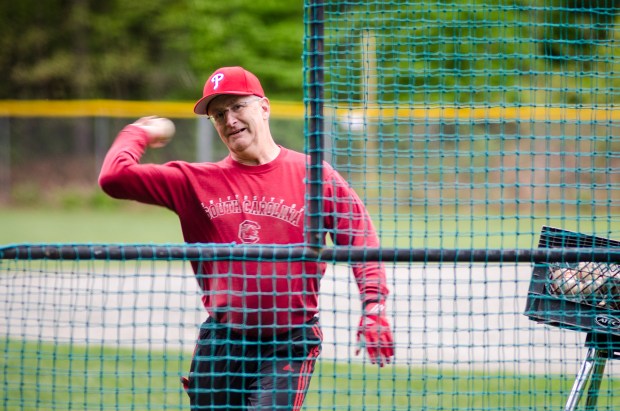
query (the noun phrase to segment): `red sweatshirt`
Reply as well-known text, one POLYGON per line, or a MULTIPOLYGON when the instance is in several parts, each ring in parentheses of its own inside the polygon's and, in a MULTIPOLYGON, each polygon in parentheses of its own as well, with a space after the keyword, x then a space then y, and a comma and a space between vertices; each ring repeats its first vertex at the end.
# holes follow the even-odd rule
MULTIPOLYGON (((161 165, 139 163, 147 145, 147 135, 141 128, 129 125, 121 131, 105 158, 99 179, 100 186, 109 196, 167 207, 178 215, 186 243, 263 244, 302 244, 304 240, 304 208, 307 155, 283 148, 276 159, 267 164, 256 166, 243 165, 228 157, 216 163, 191 163, 176 161, 161 165)), ((243 333, 269 335, 286 331, 292 327, 306 322, 318 313, 319 282, 325 271, 325 264, 313 261, 261 262, 225 260, 194 262, 193 267, 203 294, 202 301, 209 315, 243 333)), ((324 162, 324 227, 334 233, 334 242, 339 245, 378 247, 379 239, 362 202, 341 176, 328 164, 324 162)), ((363 300, 383 300, 388 293, 383 266, 377 263, 353 264, 353 272, 363 300)))

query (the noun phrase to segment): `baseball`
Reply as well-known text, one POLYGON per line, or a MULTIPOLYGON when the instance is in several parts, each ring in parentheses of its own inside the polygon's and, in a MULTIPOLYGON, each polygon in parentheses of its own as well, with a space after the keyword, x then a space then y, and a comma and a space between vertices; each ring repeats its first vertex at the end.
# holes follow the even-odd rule
POLYGON ((563 276, 562 290, 564 295, 573 296, 579 295, 581 291, 580 284, 577 272, 569 269, 564 271, 563 276))
POLYGON ((552 288, 555 293, 564 295, 573 296, 580 292, 579 282, 577 276, 577 271, 571 269, 563 268, 557 268, 551 272, 552 288))
POLYGON ((149 141, 149 146, 153 148, 159 148, 167 145, 174 135, 176 130, 174 124, 170 119, 159 117, 149 117, 141 119, 137 122, 135 124, 145 130, 147 133, 149 141))
POLYGON ((585 298, 589 297, 600 296, 605 293, 605 277, 597 263, 583 262, 575 268, 560 268, 552 269, 550 278, 552 292, 567 296, 577 296, 585 298))
POLYGON ((598 291, 602 291, 602 288, 604 284, 604 276, 600 268, 599 264, 587 262, 581 262, 578 267, 581 285, 581 291, 584 296, 588 296, 598 291))

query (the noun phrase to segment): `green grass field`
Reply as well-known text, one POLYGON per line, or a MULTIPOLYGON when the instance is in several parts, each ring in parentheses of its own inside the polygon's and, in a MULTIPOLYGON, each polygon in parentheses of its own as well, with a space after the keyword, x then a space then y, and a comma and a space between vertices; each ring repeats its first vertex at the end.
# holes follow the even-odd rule
MULTIPOLYGON (((171 410, 187 409, 189 402, 179 383, 179 378, 189 366, 190 356, 185 352, 109 348, 93 345, 89 346, 28 342, 0 339, 0 350, 7 361, 0 366, 0 385, 3 395, 1 408, 8 411, 17 410, 77 409, 84 410, 171 410)), ((382 369, 368 364, 318 361, 304 410, 414 410, 525 410, 560 409, 565 402, 572 383, 572 376, 548 375, 517 375, 503 372, 459 371, 432 366, 426 367, 387 366, 382 369)), ((620 380, 604 379, 600 390, 599 409, 613 410, 620 408, 620 397, 613 397, 620 385, 620 380)))
MULTIPOLYGON (((188 408, 188 401, 178 379, 188 371, 191 353, 168 350, 148 350, 107 347, 81 341, 74 344, 58 344, 12 339, 0 335, 0 410, 175 410, 188 408)), ((562 409, 573 382, 576 367, 568 367, 570 375, 515 373, 496 368, 479 370, 480 362, 469 368, 451 361, 426 364, 422 358, 416 360, 416 366, 389 366, 382 369, 360 362, 324 360, 318 363, 304 410, 543 410, 562 409)), ((161 208, 136 206, 109 210, 0 209, 0 244, 35 243, 181 243, 182 238, 176 217, 170 212, 161 208)), ((516 219, 485 216, 441 219, 437 216, 420 217, 398 222, 388 219, 377 219, 376 223, 382 234, 383 246, 499 248, 530 247, 537 241, 537 231, 545 224, 577 231, 596 233, 618 238, 620 227, 610 225, 608 221, 580 222, 577 217, 516 219)), ((613 396, 620 388, 620 379, 606 378, 602 382, 599 410, 620 410, 620 396, 613 396)), ((505 349, 520 349, 514 345, 505 349)))
POLYGON ((177 217, 172 212, 158 207, 136 206, 128 208, 105 210, 80 209, 70 210, 55 208, 51 209, 31 208, 0 208, 0 244, 57 242, 90 243, 182 243, 182 236, 177 217))
MULTIPOLYGON (((57 208, 49 209, 36 208, 32 209, 0 208, 0 244, 52 242, 57 243, 179 243, 183 241, 177 217, 166 209, 151 206, 135 205, 127 208, 97 210, 83 209, 66 210, 57 208)), ((399 222, 392 218, 375 218, 374 222, 381 235, 383 247, 414 248, 534 248, 538 241, 537 234, 542 226, 546 225, 613 238, 620 238, 620 223, 611 223, 603 219, 595 220, 581 219, 577 216, 523 217, 488 215, 473 216, 469 215, 460 216, 418 215, 401 215, 399 222)))

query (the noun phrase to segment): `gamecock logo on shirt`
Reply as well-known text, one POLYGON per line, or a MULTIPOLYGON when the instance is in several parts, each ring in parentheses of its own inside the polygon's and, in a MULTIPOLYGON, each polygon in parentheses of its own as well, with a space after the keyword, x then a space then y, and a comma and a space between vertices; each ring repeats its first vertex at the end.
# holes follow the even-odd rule
POLYGON ((238 235, 240 240, 245 244, 251 244, 255 243, 259 241, 259 231, 261 227, 258 223, 250 220, 245 220, 240 224, 239 229, 239 233, 238 235))

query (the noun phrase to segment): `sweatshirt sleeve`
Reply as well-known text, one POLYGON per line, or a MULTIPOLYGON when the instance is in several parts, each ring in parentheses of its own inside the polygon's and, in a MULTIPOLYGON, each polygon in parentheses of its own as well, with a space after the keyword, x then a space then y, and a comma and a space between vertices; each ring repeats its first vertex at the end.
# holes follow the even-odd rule
POLYGON ((144 203, 163 206, 175 211, 179 194, 173 190, 179 190, 184 184, 184 177, 182 172, 179 168, 170 165, 140 164, 140 160, 147 147, 147 133, 139 127, 128 125, 118 135, 105 157, 99 178, 99 184, 104 192, 114 198, 134 200, 144 203))
MULTIPOLYGON (((380 247, 378 236, 366 208, 359 197, 344 179, 331 166, 325 166, 324 190, 325 200, 324 206, 325 218, 325 226, 330 230, 334 243, 339 246, 364 247, 380 247)), ((363 303, 373 301, 384 302, 389 292, 386 279, 385 269, 382 263, 369 261, 350 263, 360 292, 360 296, 363 303)))

